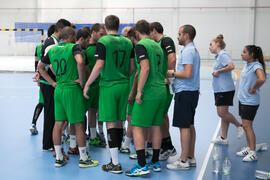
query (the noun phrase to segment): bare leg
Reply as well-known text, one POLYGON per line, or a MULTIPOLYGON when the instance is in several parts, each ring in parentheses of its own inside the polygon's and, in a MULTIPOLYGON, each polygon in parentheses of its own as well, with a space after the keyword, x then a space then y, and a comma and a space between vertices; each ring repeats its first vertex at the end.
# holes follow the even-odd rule
POLYGON ((189 149, 190 145, 191 135, 189 134, 191 134, 190 130, 191 132, 190 128, 180 128, 181 140, 181 148, 182 150, 181 154, 180 159, 181 160, 185 162, 187 161, 187 158, 189 154, 189 149))
POLYGON ((188 157, 194 158, 192 157, 194 157, 195 147, 196 135, 196 131, 194 125, 190 125, 190 137, 191 135, 190 140, 189 152, 188 157))
POLYGON ((54 145, 61 145, 62 127, 63 129, 64 123, 66 121, 56 121, 53 129, 53 139, 54 145))
POLYGON ((256 145, 256 137, 252 126, 253 122, 253 121, 243 119, 242 121, 244 130, 246 134, 247 144, 250 149, 250 150, 255 151, 256 145))

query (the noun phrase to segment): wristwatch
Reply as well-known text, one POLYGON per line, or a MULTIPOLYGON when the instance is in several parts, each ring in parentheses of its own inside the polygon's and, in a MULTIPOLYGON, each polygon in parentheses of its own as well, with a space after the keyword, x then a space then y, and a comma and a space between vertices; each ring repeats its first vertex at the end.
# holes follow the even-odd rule
POLYGON ((175 77, 175 71, 172 72, 172 77, 175 77))

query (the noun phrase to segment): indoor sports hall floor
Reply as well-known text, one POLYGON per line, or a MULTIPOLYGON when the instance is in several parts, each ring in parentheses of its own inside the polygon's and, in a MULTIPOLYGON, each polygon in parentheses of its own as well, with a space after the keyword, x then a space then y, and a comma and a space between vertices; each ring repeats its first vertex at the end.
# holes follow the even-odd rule
MULTIPOLYGON (((1 122, 0 131, 0 180, 27 179, 36 179, 40 180, 57 179, 98 179, 132 179, 124 174, 118 175, 102 172, 101 165, 109 161, 109 153, 107 149, 90 147, 90 156, 101 163, 98 167, 82 169, 78 167, 78 156, 71 156, 67 165, 61 168, 55 168, 52 153, 46 152, 42 152, 42 138, 43 112, 38 120, 37 125, 39 133, 37 136, 31 136, 29 130, 35 105, 38 101, 38 89, 32 81, 33 73, 23 73, 1 72, 0 77, 1 86, 0 87, 0 118, 1 122)), ((245 145, 245 138, 236 139, 236 129, 233 125, 229 130, 229 146, 224 146, 220 145, 222 159, 228 156, 232 164, 231 176, 227 176, 217 175, 212 172, 212 156, 211 156, 213 145, 209 142, 216 136, 219 131, 219 119, 216 113, 211 83, 211 80, 201 80, 201 93, 196 113, 195 127, 197 131, 196 150, 197 168, 192 168, 188 171, 172 171, 166 169, 166 162, 162 162, 162 172, 157 173, 151 172, 151 174, 145 177, 140 177, 136 179, 143 179, 147 178, 152 179, 164 179, 168 180, 183 179, 191 180, 196 179, 214 180, 215 179, 229 179, 233 180, 238 179, 255 179, 255 169, 270 171, 270 152, 269 150, 258 153, 259 160, 257 162, 243 163, 240 158, 234 154, 238 151, 245 145)), ((257 138, 257 143, 264 142, 270 144, 270 136, 269 132, 270 124, 270 94, 269 76, 268 79, 262 88, 261 93, 261 105, 258 111, 254 124, 255 131, 257 138)), ((180 145, 179 130, 173 127, 170 129, 173 142, 178 151, 177 156, 170 158, 169 161, 175 160, 179 155, 180 145)), ((124 170, 129 170, 137 162, 134 160, 130 160, 127 155, 120 154, 120 161, 124 170)), ((240 120, 238 114, 238 103, 235 95, 235 105, 231 110, 238 120, 240 120)), ((169 112, 170 121, 172 119, 173 107, 173 103, 169 112)))

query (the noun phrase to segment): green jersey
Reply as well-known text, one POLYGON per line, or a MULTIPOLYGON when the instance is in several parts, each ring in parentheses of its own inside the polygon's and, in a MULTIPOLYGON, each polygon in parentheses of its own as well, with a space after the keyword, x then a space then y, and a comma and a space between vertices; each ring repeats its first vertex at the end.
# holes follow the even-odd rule
MULTIPOLYGON (((96 44, 90 44, 86 50, 87 51, 85 51, 88 62, 88 66, 91 74, 92 71, 94 66, 95 66, 96 62, 96 58, 94 57, 96 52, 96 44)), ((93 82, 91 86, 95 86, 99 84, 100 78, 100 76, 98 76, 94 82, 93 82)))
POLYGON ((163 51, 163 57, 162 59, 164 60, 164 64, 165 64, 163 67, 162 74, 165 76, 163 77, 167 77, 168 63, 168 54, 173 53, 175 53, 175 46, 173 40, 168 36, 164 35, 160 40, 158 43, 162 49, 163 51))
POLYGON ((42 43, 38 44, 36 47, 36 51, 35 56, 39 57, 38 58, 38 61, 42 60, 41 59, 41 53, 42 47, 42 43))
MULTIPOLYGON (((79 77, 77 67, 77 63, 74 57, 77 54, 81 54, 81 50, 80 46, 72 43, 61 43, 57 45, 56 45, 49 50, 48 55, 49 60, 52 65, 52 67, 56 76, 56 78, 57 86, 64 87, 68 87, 76 85, 79 83, 71 82, 73 80, 77 80, 79 77)), ((46 58, 43 59, 41 60, 46 62, 46 58)))
POLYGON ((144 97, 144 99, 158 99, 163 96, 163 94, 165 90, 165 78, 163 74, 163 71, 165 64, 163 60, 162 62, 163 52, 160 46, 153 40, 149 38, 143 38, 143 39, 139 41, 136 45, 136 55, 137 59, 136 64, 138 72, 138 84, 139 82, 141 69, 140 64, 139 64, 141 60, 148 59, 149 61, 149 72, 147 80, 142 90, 142 93, 144 97), (143 53, 142 51, 138 52, 138 47, 144 46, 145 50, 147 50, 143 53))
POLYGON ((101 59, 105 61, 103 69, 101 73, 100 86, 109 87, 116 84, 123 83, 129 83, 129 71, 130 61, 133 45, 132 47, 132 42, 126 38, 119 35, 107 35, 105 36, 104 36, 98 40, 97 49, 97 59, 101 59))

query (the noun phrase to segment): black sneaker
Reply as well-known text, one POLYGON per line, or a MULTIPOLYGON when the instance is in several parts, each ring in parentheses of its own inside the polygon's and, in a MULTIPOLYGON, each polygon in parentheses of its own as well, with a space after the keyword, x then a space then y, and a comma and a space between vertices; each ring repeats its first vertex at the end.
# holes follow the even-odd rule
POLYGON ((108 164, 106 164, 102 166, 102 170, 104 171, 113 173, 118 174, 123 173, 123 172, 122 168, 120 164, 115 165, 111 162, 108 164))
POLYGON ((67 161, 64 157, 63 160, 57 159, 56 160, 54 165, 56 166, 54 167, 60 167, 64 166, 67 162, 67 161))

